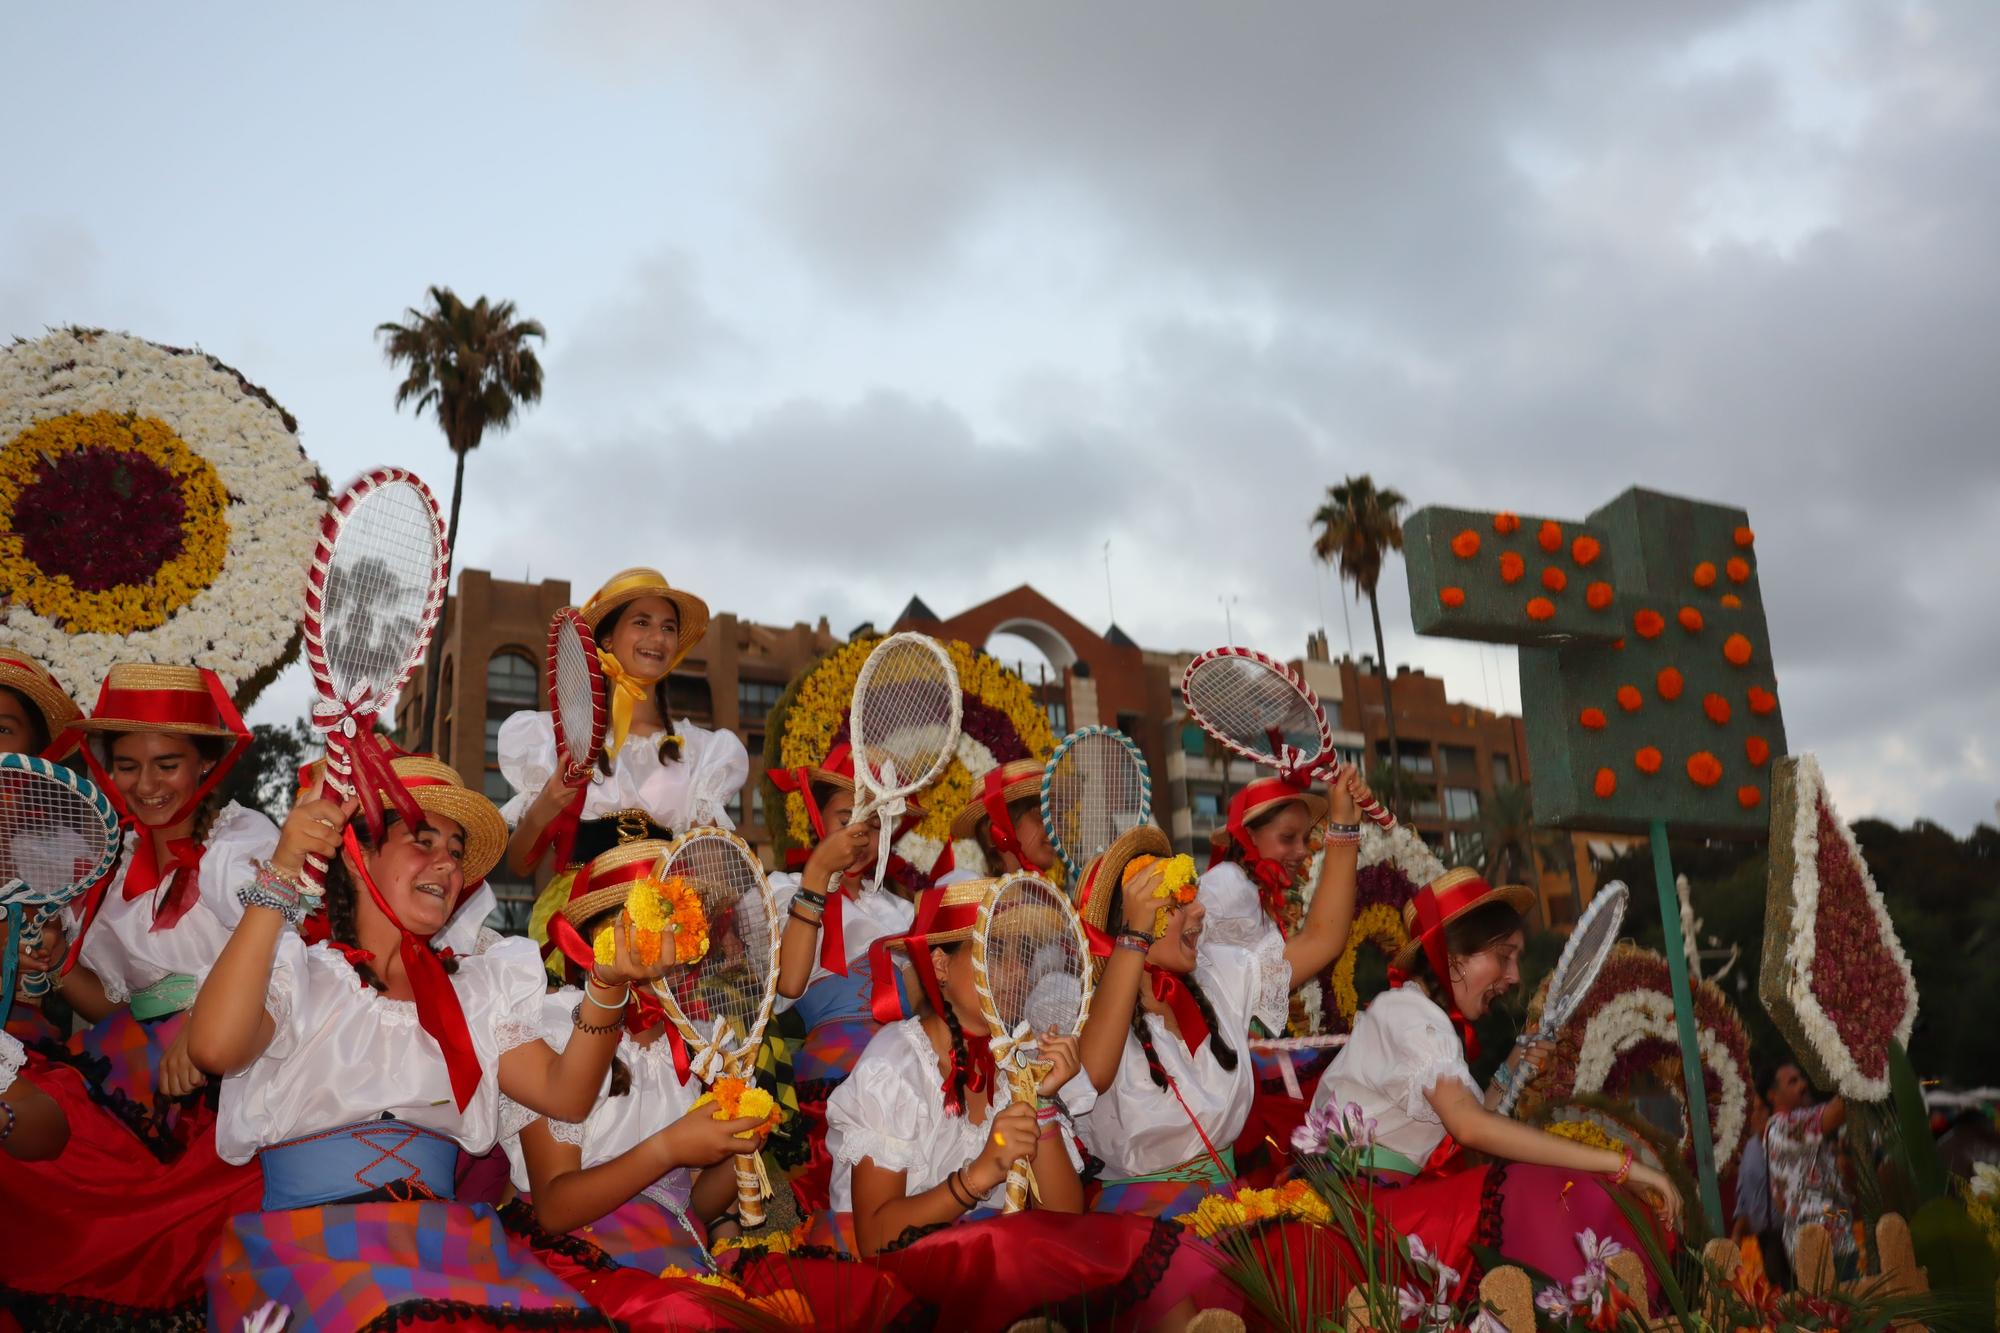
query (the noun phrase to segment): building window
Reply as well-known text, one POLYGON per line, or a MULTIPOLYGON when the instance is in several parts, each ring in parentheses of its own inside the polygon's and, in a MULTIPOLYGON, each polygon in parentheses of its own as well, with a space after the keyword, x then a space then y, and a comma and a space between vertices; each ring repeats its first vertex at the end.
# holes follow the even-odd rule
POLYGON ((1451 776, 1477 782, 1477 752, 1473 747, 1446 745, 1441 748, 1445 774, 1451 776))
POLYGON ((1220 793, 1213 790, 1195 790, 1190 792, 1190 806, 1192 814, 1197 818, 1214 819, 1221 817, 1223 812, 1220 793))
MULTIPOLYGON (((1396 749, 1401 765, 1406 772, 1428 775, 1434 773, 1434 762, 1428 743, 1400 740, 1396 749)), ((1377 741, 1377 753, 1380 760, 1386 762, 1390 756, 1388 741, 1377 741)))
POLYGON ((776 682, 741 679, 737 688, 740 722, 745 725, 765 719, 778 702, 783 692, 783 685, 776 682))
POLYGON ((511 785, 496 767, 490 767, 485 770, 483 785, 484 792, 488 799, 496 804, 503 804, 512 798, 515 794, 511 785))
POLYGON ((725 810, 733 825, 740 826, 743 822, 743 793, 739 790, 732 794, 725 804, 725 810))
POLYGON ((1475 789, 1448 787, 1444 789, 1444 814, 1447 819, 1463 821, 1476 820, 1479 816, 1479 792, 1475 789))
POLYGON ((675 672, 668 678, 668 699, 671 711, 677 716, 700 722, 710 721, 713 716, 713 701, 709 683, 705 675, 675 672))
POLYGON ((497 739, 504 720, 489 715, 485 722, 485 740, 484 763, 488 768, 497 770, 499 762, 497 743, 497 739))
POLYGON ((1182 752, 1189 757, 1200 758, 1206 754, 1207 735, 1199 725, 1192 723, 1187 723, 1182 726, 1180 733, 1180 741, 1182 752))
POLYGON ((1128 738, 1137 743, 1140 737, 1140 730, 1143 724, 1143 717, 1137 713, 1121 711, 1116 716, 1116 728, 1128 738))
POLYGON ((1510 786, 1513 782, 1511 760, 1506 753, 1494 753, 1491 758, 1492 775, 1494 787, 1510 786))
POLYGON ((1068 733, 1066 703, 1059 699, 1048 701, 1045 707, 1051 725, 1058 737, 1068 733))
POLYGON ((491 657, 487 665, 487 700, 490 708, 505 704, 512 711, 537 708, 541 701, 541 672, 532 658, 518 649, 502 649, 491 657))
POLYGON ((1413 785, 1410 789, 1410 811, 1413 817, 1426 818, 1437 818, 1441 816, 1442 809, 1436 788, 1425 785, 1413 785))

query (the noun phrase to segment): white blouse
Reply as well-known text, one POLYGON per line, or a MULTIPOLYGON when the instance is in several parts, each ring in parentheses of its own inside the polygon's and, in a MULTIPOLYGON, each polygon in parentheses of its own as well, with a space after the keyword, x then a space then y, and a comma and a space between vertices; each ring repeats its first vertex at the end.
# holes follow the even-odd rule
MULTIPOLYGON (((1012 1099, 1009 1081, 1002 1076, 982 1121, 949 1113, 944 1106, 938 1058, 919 1016, 882 1027, 864 1051, 849 1076, 827 1100, 827 1149, 832 1160, 831 1205, 836 1214, 852 1212, 852 1170, 865 1157, 884 1170, 904 1172, 906 1194, 915 1195, 939 1186, 951 1172, 969 1163, 983 1150, 994 1116, 1012 1099)), ((997 1209, 1005 1205, 1005 1180, 982 1200, 982 1206, 997 1209)), ((1079 1171, 1083 1163, 1067 1133, 1062 1139, 1079 1171)))
POLYGON ((1349 1040, 1323 1075, 1313 1098, 1312 1111, 1334 1104, 1357 1104, 1376 1124, 1376 1142, 1422 1165, 1446 1135, 1443 1125, 1427 1096, 1443 1081, 1458 1080, 1477 1098, 1481 1095, 1469 1071, 1462 1044, 1447 1014, 1414 981, 1378 996, 1356 1020, 1349 1040))
POLYGON ((1278 943, 1270 940, 1257 952, 1212 944, 1204 937, 1194 978, 1214 1009, 1220 1035, 1237 1053, 1236 1069, 1224 1070, 1207 1041, 1192 1053, 1159 1014, 1146 1014, 1154 1051, 1181 1095, 1154 1083, 1138 1036, 1129 1030, 1114 1081, 1077 1125, 1089 1150, 1106 1163, 1106 1179, 1121 1179, 1158 1172, 1206 1156, 1202 1130, 1219 1151, 1234 1143, 1248 1119, 1256 1088, 1248 1044, 1252 1006, 1274 976, 1288 989, 1291 970, 1278 943))
MULTIPOLYGON (((622 747, 609 776, 594 772, 586 791, 582 818, 591 819, 628 809, 644 809, 658 824, 677 834, 696 826, 735 828, 725 809, 729 799, 740 794, 748 781, 749 757, 742 742, 732 731, 704 729, 681 718, 674 726, 683 743, 680 760, 661 760, 653 737, 634 736, 622 747)), ((497 740, 499 768, 516 793, 501 809, 510 827, 515 826, 558 769, 553 717, 547 712, 523 711, 511 715, 502 725, 497 740)))
MULTIPOLYGON (((631 1086, 623 1096, 609 1096, 610 1071, 596 1104, 583 1123, 547 1120, 551 1135, 558 1141, 580 1147, 583 1168, 593 1168, 618 1157, 686 1114, 705 1088, 692 1074, 684 1086, 676 1076, 671 1046, 664 1037, 642 1046, 628 1033, 621 1035, 617 1055, 630 1072, 631 1086)), ((541 1037, 552 1047, 561 1052, 574 1032, 573 1011, 583 997, 579 989, 566 988, 545 996, 541 1006, 541 1037)), ((526 1193, 531 1187, 518 1133, 534 1116, 524 1108, 505 1125, 502 1146, 508 1156, 514 1188, 526 1193)), ((688 1174, 685 1168, 674 1168, 666 1177, 688 1174)))
MULTIPOLYGON (((171 974, 195 975, 212 965, 245 911, 235 893, 254 878, 256 862, 268 859, 276 849, 280 830, 266 815, 231 802, 223 807, 212 824, 198 873, 198 899, 172 928, 154 932, 155 908, 180 872, 172 869, 152 893, 128 901, 122 892, 140 831, 129 831, 125 836, 124 858, 84 939, 79 961, 99 978, 108 999, 119 1005, 171 974)), ((82 901, 77 899, 65 911, 65 927, 72 939, 81 922, 82 901)))
POLYGON ((415 1002, 389 999, 364 984, 344 957, 327 943, 307 947, 294 933, 280 937, 264 1004, 276 1027, 271 1044, 248 1067, 223 1079, 216 1151, 230 1163, 245 1163, 262 1147, 388 1114, 454 1139, 472 1155, 490 1150, 500 1136, 503 1100, 497 1080, 500 1054, 541 1037, 545 974, 536 945, 524 937, 505 938, 486 953, 460 959, 452 979, 484 1074, 463 1113, 458 1110, 443 1053, 419 1023, 415 1002))
MULTIPOLYGON (((1198 896, 1205 910, 1201 947, 1204 954, 1213 948, 1235 948, 1263 958, 1274 950, 1282 954, 1285 938, 1262 907, 1254 882, 1239 864, 1228 860, 1200 873, 1198 896)), ((1248 1016, 1260 1022, 1270 1036, 1283 1036, 1289 1019, 1291 980, 1289 969, 1268 971, 1260 976, 1261 983, 1248 1016)))
POLYGON ((25 1066, 26 1056, 24 1045, 13 1035, 0 1031, 0 1093, 5 1093, 12 1087, 18 1073, 25 1066))
POLYGON ((492 942, 482 936, 500 937, 485 930, 484 923, 497 905, 497 896, 489 884, 483 882, 460 903, 444 927, 433 939, 433 948, 450 948, 454 955, 462 957, 484 951, 492 942))
MULTIPOLYGON (((906 933, 914 923, 915 904, 892 891, 866 886, 857 894, 847 895, 840 909, 845 957, 850 969, 867 958, 874 942, 906 933)), ((767 877, 775 898, 773 919, 781 931, 789 924, 789 910, 802 882, 798 874, 780 872, 767 877)), ((816 945, 814 966, 807 983, 808 987, 834 975, 819 963, 816 945)), ((781 1012, 794 1002, 781 995, 776 1004, 781 1012)))

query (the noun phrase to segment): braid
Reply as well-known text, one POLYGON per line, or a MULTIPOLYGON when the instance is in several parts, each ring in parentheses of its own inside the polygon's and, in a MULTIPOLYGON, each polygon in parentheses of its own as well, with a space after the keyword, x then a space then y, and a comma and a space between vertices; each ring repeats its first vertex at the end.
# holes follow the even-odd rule
POLYGON ((632 1079, 630 1069, 620 1057, 614 1055, 611 1066, 608 1095, 615 1097, 628 1095, 632 1086, 632 1079))
POLYGON ((219 815, 223 802, 218 790, 204 797, 197 809, 192 826, 191 837, 197 844, 205 847, 214 824, 219 815))
POLYGON ((1142 1047, 1149 1074, 1156 1085, 1163 1091, 1169 1088, 1168 1076, 1155 1048, 1144 1007, 1135 1003, 1133 1008, 1132 1028, 1142 1047))
POLYGON ((941 1006, 941 1016, 947 1028, 952 1045, 950 1101, 957 1103, 961 1117, 967 1114, 967 1086, 970 1054, 962 1029, 951 1004, 948 1002, 941 1006))
POLYGON ((1238 1055, 1222 1036, 1222 1031, 1215 1010, 1196 979, 1195 974, 1189 973, 1183 979, 1183 983, 1194 1000, 1209 1029, 1208 1044, 1219 1065, 1226 1071, 1234 1072, 1238 1065, 1238 1055))
POLYGON ((684 752, 684 738, 679 735, 671 714, 668 688, 669 676, 663 676, 654 684, 653 693, 655 705, 661 721, 662 729, 656 744, 657 754, 662 763, 680 762, 684 752))

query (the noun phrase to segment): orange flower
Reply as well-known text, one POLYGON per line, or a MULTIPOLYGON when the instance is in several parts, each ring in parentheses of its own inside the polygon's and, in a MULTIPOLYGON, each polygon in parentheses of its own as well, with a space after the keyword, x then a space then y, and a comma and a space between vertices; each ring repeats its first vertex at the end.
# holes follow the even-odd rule
POLYGON ((1638 688, 1629 684, 1619 686, 1616 695, 1617 701, 1623 710, 1630 712, 1638 712, 1643 705, 1643 695, 1638 688))
POLYGON ((1622 636, 1613 641, 1612 648, 1620 651, 1624 650, 1626 646, 1626 641, 1622 636))
POLYGON ((1742 605, 1740 597, 1734 594, 1725 594, 1720 599, 1720 603, 1723 607, 1731 609, 1739 609, 1742 605))
POLYGON ((1731 581, 1739 584, 1747 581, 1751 572, 1751 568, 1748 562, 1740 557, 1732 557, 1726 562, 1725 569, 1728 577, 1731 581))
POLYGON ((1664 618, 1657 612, 1650 609, 1642 609, 1635 614, 1633 624, 1634 629, 1642 639, 1655 639, 1664 630, 1664 618))
POLYGON ((1617 778, 1615 773, 1610 767, 1604 767, 1597 770, 1594 778, 1593 789, 1596 796, 1601 799, 1607 799, 1615 794, 1617 787, 1617 778))
POLYGON ((1565 590, 1567 582, 1566 573, 1558 566, 1549 566, 1544 569, 1541 576, 1541 582, 1546 589, 1553 593, 1560 593, 1565 590))
POLYGON ((1714 786, 1722 778, 1723 766, 1713 753, 1705 751, 1698 751, 1687 760, 1686 768, 1689 778, 1698 786, 1705 788, 1714 786))
POLYGON ((1554 617, 1556 608, 1548 598, 1536 597, 1529 600, 1526 606, 1526 612, 1531 620, 1544 621, 1554 617))
POLYGON ((1537 542, 1544 551, 1554 553, 1562 547, 1562 529, 1554 520, 1544 520, 1540 526, 1537 536, 1537 542))
POLYGON ((1682 607, 1677 614, 1678 621, 1684 630, 1690 633, 1699 633, 1704 626, 1704 619, 1700 611, 1692 607, 1682 607))
POLYGON ((1675 667, 1669 666, 1662 669, 1656 676, 1656 687, 1662 699, 1671 702, 1678 699, 1684 691, 1684 679, 1682 673, 1675 667))
POLYGON ((1518 515, 1511 511, 1500 511, 1494 516, 1493 527, 1496 533, 1504 536, 1517 532, 1521 524, 1518 515))
POLYGON ((1748 548, 1754 544, 1754 531, 1749 526, 1738 526, 1733 532, 1733 540, 1737 546, 1748 548))
POLYGON ((1602 581, 1594 581, 1586 587, 1586 603, 1592 610, 1604 610, 1610 606, 1614 597, 1614 591, 1610 583, 1602 581))
POLYGON ((1525 572, 1525 563, 1523 557, 1514 552, 1505 552, 1500 556, 1499 567, 1503 581, 1510 584, 1519 580, 1525 572))
POLYGON ((1707 589, 1715 584, 1717 577, 1716 566, 1711 562, 1704 561, 1696 566, 1692 575, 1692 581, 1698 588, 1707 589))
POLYGON ((1725 697, 1718 693, 1709 693, 1704 696, 1703 703, 1704 712, 1712 722, 1719 726, 1727 725, 1732 715, 1731 705, 1725 697))
POLYGON ((1657 747, 1645 746, 1636 751, 1634 757, 1635 766, 1643 773, 1650 775, 1658 773, 1663 765, 1663 754, 1657 747))
POLYGON ((1478 553, 1481 543, 1480 535, 1475 531, 1468 528, 1457 534, 1450 543, 1453 553, 1462 559, 1470 559, 1478 553))
POLYGON ((1770 746, 1768 741, 1761 737, 1752 735, 1745 740, 1746 756, 1752 766, 1761 767, 1767 762, 1770 756, 1770 746))
POLYGON ((1581 566, 1589 566, 1601 555, 1601 544, 1596 538, 1586 535, 1580 535, 1574 539, 1571 545, 1571 556, 1575 563, 1581 566))
POLYGON ((1750 710, 1754 715, 1761 716, 1767 715, 1775 709, 1777 701, 1775 694, 1760 687, 1752 686, 1747 690, 1747 699, 1750 710))
POLYGON ((1740 806, 1745 809, 1753 809, 1761 803, 1762 794, 1759 788, 1753 785, 1743 785, 1737 789, 1737 799, 1740 806))
POLYGON ((1745 666, 1751 659, 1753 650, 1750 639, 1739 633, 1729 635, 1724 644, 1723 653, 1727 661, 1738 667, 1745 666))
POLYGON ((1579 713, 1579 722, 1584 728, 1592 730, 1601 730, 1607 726, 1607 718, 1603 711, 1595 707, 1586 707, 1579 713))
POLYGON ((1457 609, 1465 605, 1466 597, 1464 589, 1457 586, 1448 586, 1440 590, 1439 599, 1442 605, 1449 609, 1457 609))

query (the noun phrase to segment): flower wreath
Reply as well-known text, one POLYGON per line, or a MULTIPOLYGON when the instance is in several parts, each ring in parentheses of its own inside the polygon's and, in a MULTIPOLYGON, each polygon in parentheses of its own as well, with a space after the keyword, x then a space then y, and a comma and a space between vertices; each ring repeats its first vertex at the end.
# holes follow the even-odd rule
MULTIPOLYGON (((1669 967, 1663 955, 1622 942, 1615 947, 1585 1002, 1556 1036, 1555 1054, 1525 1091, 1517 1115, 1533 1120, 1546 1105, 1599 1095, 1618 1103, 1627 1101, 1640 1075, 1650 1073, 1678 1099, 1685 1099, 1669 967)), ((1748 1038, 1734 1006, 1714 984, 1704 981, 1694 990, 1694 1008, 1718 1172, 1732 1170, 1747 1136, 1751 1070, 1748 1038)), ((1528 1008, 1529 1023, 1537 1021, 1547 994, 1546 978, 1528 1008)), ((1679 1144, 1692 1162, 1691 1142, 1684 1127, 1679 1144)))
POLYGON ((114 662, 196 663, 214 670, 244 708, 297 653, 303 597, 274 595, 272 590, 302 586, 329 490, 298 442, 295 421, 267 393, 204 352, 155 345, 127 334, 73 328, 0 349, 0 585, 12 598, 0 611, 11 644, 44 663, 71 695, 89 698, 114 662))
MULTIPOLYGON (((892 849, 925 883, 904 886, 913 890, 924 888, 946 845, 953 814, 974 796, 985 773, 1002 764, 1024 758, 1046 758, 1056 743, 1046 713, 1022 678, 983 651, 956 640, 943 642, 956 670, 963 695, 962 731, 956 755, 937 782, 918 796, 924 817, 892 849)), ((792 680, 767 721, 765 771, 819 764, 833 747, 847 739, 849 710, 856 678, 880 637, 868 635, 833 650, 792 680)), ((779 859, 790 849, 810 847, 814 840, 804 797, 796 793, 781 794, 767 784, 766 809, 776 810, 781 799, 784 819, 770 821, 779 859)), ((961 863, 973 863, 977 849, 969 844, 954 850, 961 863)))
POLYGON ((1354 979, 1362 946, 1371 945, 1388 958, 1409 940, 1402 921, 1402 908, 1422 886, 1444 874, 1444 867, 1417 835, 1401 825, 1387 833, 1371 823, 1364 823, 1357 873, 1356 915, 1345 948, 1331 968, 1318 1005, 1314 1007, 1321 1032, 1348 1033, 1362 1004, 1354 979))

